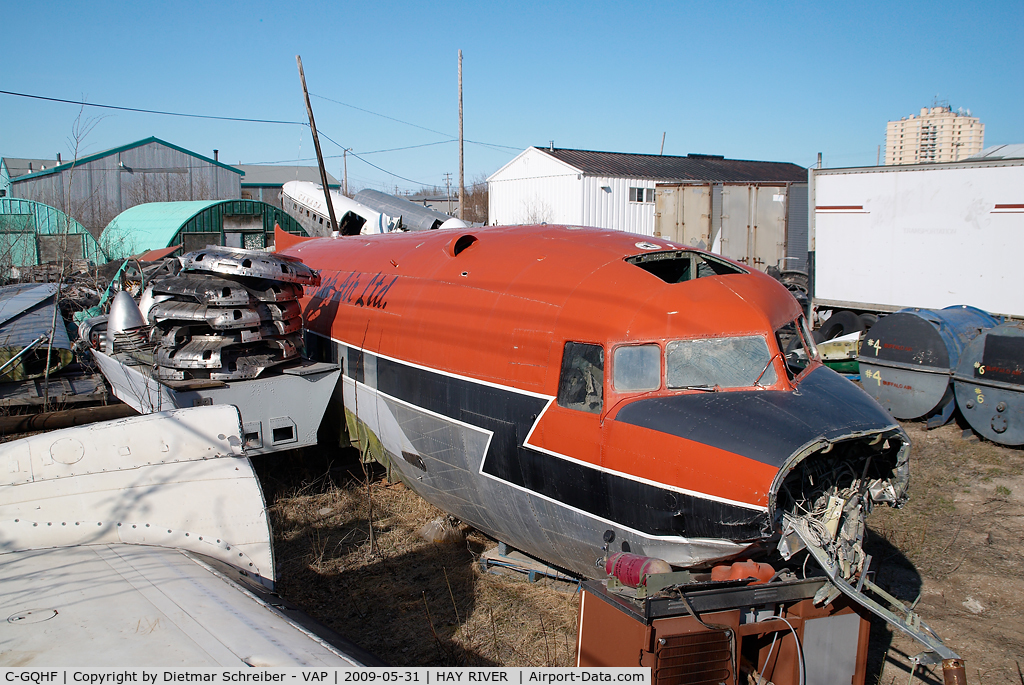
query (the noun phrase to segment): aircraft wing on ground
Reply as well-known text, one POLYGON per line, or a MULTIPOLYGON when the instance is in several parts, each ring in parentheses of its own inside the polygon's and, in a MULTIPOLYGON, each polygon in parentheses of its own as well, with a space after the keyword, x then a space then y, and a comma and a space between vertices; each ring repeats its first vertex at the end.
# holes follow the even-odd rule
POLYGON ((0 666, 348 666, 380 663, 354 646, 338 649, 304 626, 312 625, 271 594, 274 580, 272 537, 259 482, 243 450, 238 409, 228 404, 160 412, 45 433, 0 445, 0 548, 0 666))
POLYGON ((218 667, 359 666, 367 662, 331 645, 290 618, 277 608, 215 569, 212 562, 181 550, 115 543, 18 552, 0 556, 0 644, 0 665, 21 667, 158 666, 218 667))

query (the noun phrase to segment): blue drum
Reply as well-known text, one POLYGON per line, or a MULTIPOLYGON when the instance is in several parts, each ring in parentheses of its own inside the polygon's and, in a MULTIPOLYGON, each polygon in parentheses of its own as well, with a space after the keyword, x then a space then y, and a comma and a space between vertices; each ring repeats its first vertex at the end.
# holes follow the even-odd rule
POLYGON ((983 332, 974 339, 961 356, 954 375, 954 385, 957 404, 965 418, 976 433, 994 442, 1006 445, 1024 445, 1024 322, 1008 322, 983 332))
POLYGON ((997 325, 999 321, 980 309, 962 305, 937 310, 905 309, 881 318, 866 334, 859 351, 858 360, 864 389, 897 419, 913 419, 926 416, 938 410, 947 416, 951 413, 953 396, 950 380, 967 345, 983 331, 997 325))

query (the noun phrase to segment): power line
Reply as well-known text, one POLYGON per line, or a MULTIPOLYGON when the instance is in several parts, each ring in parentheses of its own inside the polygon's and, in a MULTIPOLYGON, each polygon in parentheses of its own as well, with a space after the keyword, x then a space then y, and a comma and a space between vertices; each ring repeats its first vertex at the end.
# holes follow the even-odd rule
MULTIPOLYGON (((355 153, 349 153, 366 155, 406 150, 456 142, 455 140, 446 140, 429 143, 386 149, 355 153)), ((282 164, 297 161, 315 161, 317 158, 302 158, 298 160, 294 159, 260 162, 250 162, 244 163, 251 165, 267 165, 282 164)), ((340 158, 344 155, 325 155, 324 159, 330 159, 340 158)), ((324 132, 318 131, 322 134, 324 132)))
POLYGON ((0 94, 4 94, 33 99, 77 105, 81 106, 132 112, 191 118, 254 123, 278 124, 308 126, 308 123, 293 121, 260 119, 194 114, 144 109, 93 103, 57 98, 0 90, 0 94))
MULTIPOLYGON (((312 96, 366 113, 393 121, 433 133, 451 138, 451 134, 445 133, 386 115, 369 110, 313 93, 310 93, 312 96)), ((465 142, 492 148, 499 148, 511 150, 521 150, 521 147, 516 147, 470 140, 467 139, 465 142)))
MULTIPOLYGON (((145 109, 95 103, 22 93, 12 91, 0 90, 0 94, 52 102, 77 105, 87 107, 188 118, 254 123, 309 126, 308 122, 218 116, 145 109)), ((364 159, 359 155, 396 151, 454 142, 447 140, 423 144, 390 149, 351 154, 370 166, 396 178, 424 186, 429 184, 407 178, 391 172, 364 159)), ((407 125, 450 138, 450 135, 408 122, 311 93, 316 97, 377 116, 392 120, 407 125)), ((516 151, 520 148, 466 140, 471 143, 494 149, 502 148, 516 151)), ((317 128, 317 132, 342 149, 346 149, 317 128)), ((329 158, 341 157, 334 155, 329 158)), ((296 160, 281 160, 290 162, 296 160)))
POLYGON ((512 150, 516 151, 521 150, 524 148, 487 143, 466 139, 465 142, 484 147, 506 154, 504 150, 512 150))
MULTIPOLYGON (((394 177, 416 184, 423 185, 428 185, 428 184, 398 175, 374 164, 353 153, 349 153, 354 157, 375 168, 394 177)), ((345 147, 335 141, 318 129, 318 132, 326 139, 341 148, 346 149, 345 147)))
POLYGON ((366 113, 400 123, 423 130, 451 138, 450 134, 448 134, 405 121, 386 115, 375 112, 323 96, 311 93, 315 97, 337 104, 366 113))
POLYGON ((400 151, 437 145, 453 143, 458 141, 454 140, 437 141, 437 142, 414 145, 396 148, 378 150, 366 152, 354 153, 355 154, 365 154, 363 155, 400 151))
MULTIPOLYGON (((308 126, 308 122, 219 116, 157 110, 111 105, 22 93, 12 91, 0 90, 0 94, 4 94, 32 99, 104 109, 189 118, 254 123, 308 126)), ((450 135, 392 117, 369 110, 311 93, 313 96, 354 109, 450 138, 450 135)), ((522 148, 470 140, 466 142, 494 149, 517 150, 522 148)), ((359 154, 371 154, 379 152, 387 152, 452 142, 448 140, 401 148, 361 153, 359 154)))

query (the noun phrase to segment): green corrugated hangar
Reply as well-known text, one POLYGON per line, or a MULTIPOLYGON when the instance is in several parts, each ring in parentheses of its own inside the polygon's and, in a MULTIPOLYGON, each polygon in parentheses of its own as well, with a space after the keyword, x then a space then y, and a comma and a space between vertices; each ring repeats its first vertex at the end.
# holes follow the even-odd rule
POLYGON ((159 202, 136 205, 122 212, 107 225, 100 237, 100 245, 110 259, 125 258, 145 252, 180 245, 183 253, 214 245, 252 249, 264 249, 273 245, 275 224, 287 232, 303 236, 308 235, 297 221, 282 210, 267 203, 253 200, 212 200, 208 201, 159 202))
POLYGON ((0 198, 0 269, 6 275, 12 267, 25 267, 48 263, 72 262, 82 260, 94 265, 106 263, 107 259, 96 240, 83 225, 56 208, 36 201, 13 198, 0 198))

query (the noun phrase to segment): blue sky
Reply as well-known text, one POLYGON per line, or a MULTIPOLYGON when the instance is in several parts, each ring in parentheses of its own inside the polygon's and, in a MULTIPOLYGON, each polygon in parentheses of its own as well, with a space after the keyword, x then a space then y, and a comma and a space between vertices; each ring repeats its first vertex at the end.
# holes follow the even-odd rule
MULTIPOLYGON (((5 67, 0 75, 0 90, 146 109, 244 118, 306 121, 294 55, 301 54, 319 131, 360 156, 348 162, 350 187, 396 191, 443 184, 445 172, 458 176, 457 50, 463 49, 465 139, 467 183, 491 174, 529 145, 657 154, 665 132, 665 154, 703 153, 811 165, 820 150, 827 166, 874 165, 887 121, 916 113, 937 98, 970 110, 986 125, 985 145, 1024 142, 1024 2, 779 3, 593 2, 455 2, 446 4, 338 1, 321 5, 290 2, 68 2, 32 3, 7 0, 3 5, 5 67)), ((84 155, 154 135, 207 156, 216 148, 227 163, 291 162, 315 157, 308 129, 301 126, 214 121, 85 108, 85 118, 100 117, 80 148, 84 155)), ((0 95, 0 157, 67 157, 77 106, 0 95)), ((325 156, 341 155, 340 146, 321 138, 325 156)), ((328 159, 328 171, 341 178, 341 156, 328 159)))

